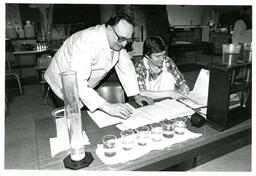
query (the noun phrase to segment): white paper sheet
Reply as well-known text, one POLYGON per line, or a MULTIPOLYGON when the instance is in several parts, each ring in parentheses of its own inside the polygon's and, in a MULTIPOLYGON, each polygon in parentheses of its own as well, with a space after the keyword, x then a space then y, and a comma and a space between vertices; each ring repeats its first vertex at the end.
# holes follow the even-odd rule
POLYGON ((205 118, 206 118, 207 111, 207 107, 203 108, 200 108, 199 113, 199 114, 205 118))
MULTIPOLYGON (((69 144, 68 129, 67 131, 66 119, 64 118, 60 118, 56 119, 56 125, 57 137, 52 138, 48 139, 50 140, 51 156, 53 157, 57 154, 61 152, 69 149, 70 148, 69 144)), ((90 144, 89 139, 86 134, 84 130, 83 133, 84 145, 88 145, 90 144)))
MULTIPOLYGON (((108 126, 117 124, 125 121, 125 119, 123 119, 116 117, 110 115, 102 111, 98 110, 96 110, 96 111, 92 113, 93 112, 87 111, 88 114, 91 118, 97 125, 100 129, 101 128, 108 126)), ((127 102, 126 105, 130 107, 133 111, 134 110, 136 109, 130 105, 127 102)))
POLYGON ((208 92, 209 82, 209 78, 210 74, 209 70, 203 69, 201 69, 195 84, 193 89, 193 93, 194 92, 201 95, 201 96, 208 97, 208 92))
POLYGON ((205 105, 200 105, 188 99, 188 98, 183 97, 181 98, 177 101, 181 102, 186 105, 194 109, 196 109, 204 106, 205 105))
POLYGON ((98 110, 96 110, 96 111, 92 113, 89 111, 87 111, 87 112, 92 119, 97 125, 100 129, 101 128, 112 125, 120 123, 124 121, 125 120, 120 118, 114 117, 102 111, 98 110))
MULTIPOLYGON (((198 107, 206 106, 207 104, 208 96, 209 78, 209 74, 210 74, 209 70, 203 69, 202 68, 198 76, 195 84, 193 90, 188 93, 187 95, 182 95, 186 98, 191 100, 194 104, 198 104, 200 106, 198 107)), ((193 108, 192 106, 196 107, 188 101, 184 101, 182 102, 193 108)))

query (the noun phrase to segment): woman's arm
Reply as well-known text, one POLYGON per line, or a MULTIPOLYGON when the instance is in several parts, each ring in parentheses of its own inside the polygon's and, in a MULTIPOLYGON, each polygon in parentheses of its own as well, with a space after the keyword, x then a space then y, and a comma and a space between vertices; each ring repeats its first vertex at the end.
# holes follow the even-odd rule
POLYGON ((167 61, 166 64, 168 71, 172 74, 176 81, 176 88, 182 92, 187 94, 190 90, 188 84, 187 86, 186 81, 183 75, 179 70, 175 63, 174 62, 171 58, 167 57, 167 61))

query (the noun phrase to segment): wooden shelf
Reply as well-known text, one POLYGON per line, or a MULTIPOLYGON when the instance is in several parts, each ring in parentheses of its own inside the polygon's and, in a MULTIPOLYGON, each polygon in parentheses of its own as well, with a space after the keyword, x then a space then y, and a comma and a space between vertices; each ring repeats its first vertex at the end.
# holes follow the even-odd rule
POLYGON ((210 68, 223 71, 230 71, 234 70, 239 69, 242 67, 251 67, 251 63, 248 63, 243 62, 234 64, 231 66, 230 66, 220 63, 214 63, 210 65, 209 64, 209 68, 210 68))
POLYGON ((235 76, 245 69, 247 69, 252 65, 248 63, 240 63, 230 66, 219 64, 214 64, 210 66, 210 70, 209 91, 208 96, 207 117, 207 121, 215 128, 221 131, 225 130, 251 117, 251 82, 244 81, 248 75, 243 75, 243 74, 238 77, 235 76), (241 95, 239 95, 240 101, 240 106, 233 109, 229 109, 230 103, 230 95, 241 92, 241 95))
POLYGON ((239 81, 241 82, 234 82, 233 86, 231 86, 230 90, 230 94, 236 93, 247 89, 251 88, 251 83, 249 82, 250 83, 243 81, 239 81))

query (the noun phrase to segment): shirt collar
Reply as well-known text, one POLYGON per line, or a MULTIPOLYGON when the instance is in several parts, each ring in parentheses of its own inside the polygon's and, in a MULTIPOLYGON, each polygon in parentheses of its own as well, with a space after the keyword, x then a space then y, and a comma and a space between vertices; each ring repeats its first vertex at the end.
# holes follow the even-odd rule
POLYGON ((102 45, 103 51, 105 51, 110 52, 111 50, 111 49, 108 42, 107 35, 107 30, 105 26, 105 24, 102 24, 99 29, 99 38, 101 39, 101 43, 98 43, 102 45))
POLYGON ((101 34, 100 38, 102 38, 102 44, 101 42, 103 50, 106 54, 106 56, 109 60, 113 59, 111 57, 111 52, 117 53, 115 52, 117 51, 112 50, 109 45, 107 37, 107 29, 105 25, 104 23, 103 26, 102 24, 99 30, 100 30, 100 36, 101 34))

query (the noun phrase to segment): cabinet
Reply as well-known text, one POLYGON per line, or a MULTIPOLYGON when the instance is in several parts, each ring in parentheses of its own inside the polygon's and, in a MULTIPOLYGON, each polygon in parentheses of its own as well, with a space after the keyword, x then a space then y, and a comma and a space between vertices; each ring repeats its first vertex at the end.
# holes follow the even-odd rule
POLYGON ((251 118, 251 82, 246 80, 248 72, 246 71, 251 68, 251 64, 247 63, 242 63, 231 66, 212 64, 210 67, 209 92, 208 95, 207 118, 207 122, 212 126, 217 129, 221 131, 233 126, 247 119, 251 118), (233 103, 230 99, 231 95, 238 95, 238 101, 234 102, 237 104, 230 104, 233 103))

